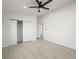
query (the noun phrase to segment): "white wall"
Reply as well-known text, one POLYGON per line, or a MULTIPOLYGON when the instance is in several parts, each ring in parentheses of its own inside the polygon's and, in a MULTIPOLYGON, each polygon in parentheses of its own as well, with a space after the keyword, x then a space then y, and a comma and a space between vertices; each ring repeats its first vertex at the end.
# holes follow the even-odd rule
POLYGON ((3 29, 2 34, 2 46, 5 47, 10 45, 10 24, 9 20, 12 19, 17 19, 18 20, 29 21, 27 22, 31 21, 32 22, 33 30, 33 40, 36 40, 36 33, 37 35, 36 30, 36 28, 37 24, 36 26, 37 19, 36 21, 36 16, 34 16, 28 15, 28 16, 25 14, 14 13, 8 12, 4 12, 3 10, 3 12, 2 19, 3 17, 2 22, 2 28, 3 26, 2 31, 3 29))
POLYGON ((33 32, 32 34, 33 30, 32 32, 33 29, 32 22, 23 22, 23 42, 32 41, 33 37, 33 32))
POLYGON ((41 17, 41 19, 40 19, 44 26, 43 33, 44 31, 44 39, 49 41, 54 42, 61 45, 75 49, 76 49, 76 28, 75 30, 76 26, 75 27, 76 23, 76 19, 75 15, 76 17, 75 10, 76 6, 75 8, 75 2, 74 1, 69 3, 68 4, 61 7, 55 10, 48 14, 41 17))
POLYGON ((9 44, 12 45, 17 44, 17 21, 11 20, 10 19, 10 24, 9 22, 10 26, 9 29, 10 27, 9 31, 10 29, 9 34, 10 34, 9 37, 9 44))

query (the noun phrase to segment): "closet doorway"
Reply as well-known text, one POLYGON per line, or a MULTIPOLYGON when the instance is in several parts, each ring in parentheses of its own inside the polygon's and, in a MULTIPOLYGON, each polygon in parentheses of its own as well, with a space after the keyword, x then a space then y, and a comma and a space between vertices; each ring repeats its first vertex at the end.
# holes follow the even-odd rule
POLYGON ((23 21, 17 21, 17 43, 23 43, 23 21))
POLYGON ((12 45, 25 42, 32 41, 33 37, 33 25, 31 21, 23 21, 12 19, 10 21, 10 41, 11 45, 12 45))

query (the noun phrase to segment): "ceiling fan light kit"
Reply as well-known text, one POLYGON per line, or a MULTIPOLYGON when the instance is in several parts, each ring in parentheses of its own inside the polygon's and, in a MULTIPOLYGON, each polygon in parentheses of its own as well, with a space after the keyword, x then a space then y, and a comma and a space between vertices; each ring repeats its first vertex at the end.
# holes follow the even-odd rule
POLYGON ((28 8, 37 8, 38 10, 38 14, 41 10, 39 9, 41 8, 48 10, 51 10, 48 8, 44 6, 46 5, 52 1, 53 0, 49 0, 42 4, 42 1, 36 0, 36 1, 38 5, 39 6, 31 6, 28 8))

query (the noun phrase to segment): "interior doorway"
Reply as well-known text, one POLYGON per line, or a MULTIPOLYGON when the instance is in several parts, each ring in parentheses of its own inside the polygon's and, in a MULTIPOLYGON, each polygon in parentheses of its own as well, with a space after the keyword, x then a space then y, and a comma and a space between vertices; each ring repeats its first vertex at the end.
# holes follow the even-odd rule
POLYGON ((30 21, 24 21, 12 19, 10 19, 10 39, 11 45, 17 44, 25 42, 32 41, 33 39, 33 34, 34 36, 33 32, 34 28, 33 27, 33 23, 30 21))
POLYGON ((17 43, 23 43, 23 21, 17 21, 17 43))
POLYGON ((41 23, 37 24, 37 39, 43 39, 43 25, 44 24, 41 23))

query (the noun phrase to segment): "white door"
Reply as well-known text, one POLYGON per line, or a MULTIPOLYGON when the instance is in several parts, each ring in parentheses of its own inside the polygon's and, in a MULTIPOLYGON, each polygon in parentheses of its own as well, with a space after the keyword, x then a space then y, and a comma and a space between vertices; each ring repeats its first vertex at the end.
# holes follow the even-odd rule
POLYGON ((32 23, 30 22, 23 22, 23 42, 31 41, 33 37, 33 29, 32 31, 33 27, 32 29, 32 23))
POLYGON ((13 20, 10 20, 10 45, 18 44, 17 43, 17 21, 13 20))

